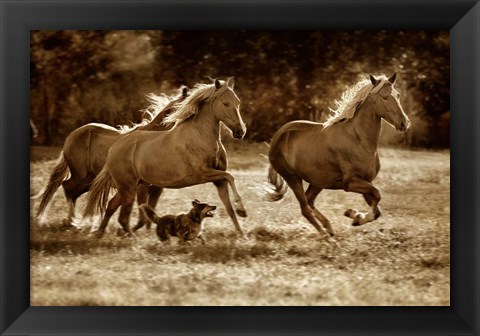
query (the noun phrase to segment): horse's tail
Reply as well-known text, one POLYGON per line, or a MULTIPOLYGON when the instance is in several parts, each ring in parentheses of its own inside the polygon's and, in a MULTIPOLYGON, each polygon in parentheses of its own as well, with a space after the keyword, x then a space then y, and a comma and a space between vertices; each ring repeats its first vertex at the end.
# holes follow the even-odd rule
POLYGON ((268 201, 273 202, 278 201, 283 199, 288 189, 288 186, 285 181, 275 170, 270 164, 268 170, 268 176, 267 174, 268 183, 271 185, 266 192, 266 197, 268 201))
POLYGON ((41 197, 41 201, 37 212, 37 217, 39 217, 45 210, 48 204, 51 200, 56 191, 69 174, 69 168, 65 159, 62 151, 52 172, 49 179, 48 184, 44 187, 40 193, 32 197, 34 200, 41 197))
POLYGON ((95 179, 93 180, 89 194, 86 207, 84 211, 84 217, 89 217, 94 215, 97 213, 103 214, 107 205, 109 195, 110 191, 113 186, 113 181, 110 173, 105 165, 95 179))

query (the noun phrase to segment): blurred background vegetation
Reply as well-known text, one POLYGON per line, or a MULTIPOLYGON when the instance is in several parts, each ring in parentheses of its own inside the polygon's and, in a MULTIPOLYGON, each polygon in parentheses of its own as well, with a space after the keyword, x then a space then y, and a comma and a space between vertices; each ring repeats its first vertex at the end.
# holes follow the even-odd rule
POLYGON ((323 121, 329 116, 329 109, 348 86, 353 84, 364 74, 399 73, 396 86, 401 93, 401 102, 413 125, 408 134, 397 134, 391 127, 384 127, 382 141, 383 145, 435 148, 449 148, 450 133, 449 83, 450 79, 449 56, 450 39, 447 31, 156 31, 31 31, 31 117, 40 132, 32 143, 39 145, 62 145, 67 135, 77 127, 90 122, 100 122, 115 126, 140 121, 142 117, 140 110, 149 106, 144 96, 149 93, 171 93, 181 85, 192 86, 198 82, 207 83, 205 76, 220 77, 235 76, 235 89, 242 102, 241 111, 248 128, 247 138, 254 141, 268 141, 278 128, 290 120, 301 119, 323 121))

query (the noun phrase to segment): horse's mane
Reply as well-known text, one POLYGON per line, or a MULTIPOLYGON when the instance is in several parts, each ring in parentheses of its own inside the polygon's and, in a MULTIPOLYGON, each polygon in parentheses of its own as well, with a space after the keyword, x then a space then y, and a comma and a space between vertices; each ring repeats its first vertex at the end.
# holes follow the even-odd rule
POLYGON ((143 114, 143 118, 141 122, 135 124, 129 125, 121 125, 117 126, 121 133, 124 134, 130 133, 138 128, 146 125, 150 123, 158 115, 167 108, 171 107, 173 101, 179 98, 182 93, 183 88, 182 86, 174 96, 168 96, 165 94, 155 95, 157 94, 150 93, 146 95, 146 99, 151 103, 146 109, 140 110, 143 114))
POLYGON ((218 90, 214 84, 196 84, 190 92, 189 96, 184 100, 176 104, 175 105, 175 111, 170 114, 163 120, 164 124, 176 123, 174 124, 177 125, 188 119, 192 116, 197 114, 202 103, 211 102, 217 98, 221 94, 229 89, 228 85, 225 85, 225 81, 219 81, 222 85, 218 90))
POLYGON ((323 124, 324 127, 328 127, 342 120, 347 120, 353 118, 357 109, 365 100, 369 94, 378 92, 388 80, 388 79, 384 74, 374 77, 380 82, 374 87, 369 77, 364 75, 357 83, 349 87, 343 92, 340 100, 335 100, 336 109, 328 108, 334 114, 328 118, 323 124))

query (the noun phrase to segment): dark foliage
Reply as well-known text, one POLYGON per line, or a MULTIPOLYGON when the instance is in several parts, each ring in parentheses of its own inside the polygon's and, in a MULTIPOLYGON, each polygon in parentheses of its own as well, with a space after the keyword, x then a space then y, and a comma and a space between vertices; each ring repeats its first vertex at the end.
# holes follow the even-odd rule
POLYGON ((36 31, 31 33, 31 115, 40 132, 34 143, 48 145, 61 145, 68 134, 75 128, 92 121, 115 125, 141 120, 140 111, 149 103, 143 98, 146 93, 169 93, 182 84, 192 86, 196 83, 209 81, 204 76, 221 77, 236 76, 236 90, 242 101, 242 113, 248 125, 247 138, 258 141, 268 141, 275 131, 287 121, 297 119, 324 120, 343 90, 364 74, 399 73, 398 88, 402 94, 402 103, 414 126, 406 136, 393 136, 392 141, 406 145, 428 147, 449 147, 450 112, 449 107, 449 31, 351 31, 347 32, 325 31, 36 31))

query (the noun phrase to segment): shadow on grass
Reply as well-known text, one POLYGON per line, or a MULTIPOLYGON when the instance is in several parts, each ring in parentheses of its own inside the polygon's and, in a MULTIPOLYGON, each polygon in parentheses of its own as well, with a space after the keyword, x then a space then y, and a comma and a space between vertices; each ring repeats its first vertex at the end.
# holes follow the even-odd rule
POLYGON ((30 235, 30 250, 40 252, 51 255, 63 254, 67 253, 72 254, 92 254, 95 250, 102 249, 107 249, 112 250, 131 246, 133 242, 131 238, 125 238, 106 236, 100 239, 89 233, 73 228, 66 229, 64 226, 55 226, 53 227, 44 227, 32 229, 30 235))
POLYGON ((159 256, 186 256, 191 262, 198 263, 226 263, 244 260, 249 260, 257 258, 266 258, 272 256, 276 253, 276 249, 268 244, 261 242, 247 241, 249 242, 230 241, 226 238, 221 240, 211 241, 204 245, 200 244, 187 244, 181 245, 173 243, 165 244, 160 243, 155 245, 151 245, 146 247, 147 252, 159 256))
POLYGON ((200 246, 192 250, 191 259, 193 262, 208 263, 224 263, 255 259, 258 258, 264 259, 275 255, 276 251, 274 248, 267 244, 261 242, 257 242, 252 245, 236 244, 229 243, 227 244, 217 243, 210 246, 200 246))
POLYGON ((318 235, 314 234, 312 239, 308 245, 298 245, 299 242, 293 238, 290 232, 285 232, 274 230, 261 226, 258 226, 248 233, 248 239, 241 239, 235 232, 213 231, 208 232, 205 246, 198 241, 188 244, 178 245, 174 238, 168 243, 160 243, 146 247, 148 252, 157 256, 172 256, 185 255, 192 263, 221 263, 225 264, 231 262, 264 260, 275 260, 297 258, 315 258, 321 261, 330 260, 326 257, 322 257, 323 254, 329 256, 331 251, 334 247, 315 239, 318 235))

